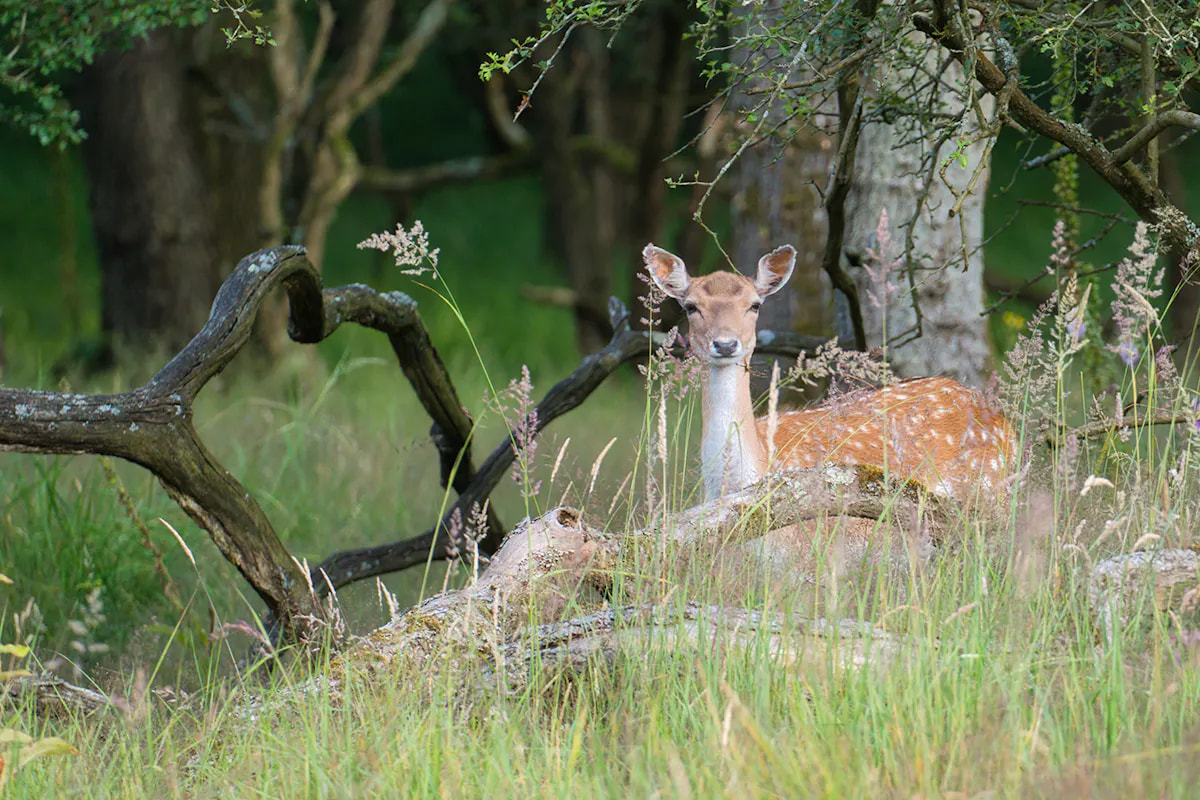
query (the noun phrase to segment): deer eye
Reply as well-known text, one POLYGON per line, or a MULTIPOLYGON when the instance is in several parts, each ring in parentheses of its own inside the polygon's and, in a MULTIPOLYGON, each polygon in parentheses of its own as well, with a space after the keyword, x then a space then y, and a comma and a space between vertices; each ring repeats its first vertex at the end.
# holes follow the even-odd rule
POLYGON ((761 308, 761 302, 755 301, 750 306, 750 311, 757 313, 761 308))
POLYGON ((690 315, 697 313, 699 310, 696 304, 691 302, 686 302, 683 307, 686 313, 690 315))

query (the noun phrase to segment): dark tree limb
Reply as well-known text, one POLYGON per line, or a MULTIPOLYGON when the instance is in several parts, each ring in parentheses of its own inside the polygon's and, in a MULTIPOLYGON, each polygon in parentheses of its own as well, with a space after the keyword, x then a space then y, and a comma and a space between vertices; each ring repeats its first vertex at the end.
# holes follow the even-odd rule
MULTIPOLYGON (((344 320, 386 333, 403 372, 433 423, 430 434, 439 453, 440 477, 443 488, 451 486, 461 495, 476 477, 471 455, 471 433, 474 424, 458 396, 455 387, 420 318, 415 301, 400 292, 383 294, 362 284, 325 291, 326 329, 321 338, 325 338, 344 320)), ((487 541, 498 543, 505 531, 495 511, 489 508, 487 541)))
POLYGON ((1126 143, 1113 153, 1112 158, 1118 164, 1123 164, 1133 158, 1160 134, 1169 127, 1183 127, 1200 132, 1200 114, 1175 109, 1159 113, 1151 122, 1147 124, 1131 137, 1126 143))
POLYGON ((323 327, 320 281, 300 248, 277 248, 247 256, 219 291, 208 322, 192 341, 144 386, 118 395, 90 395, 11 389, 0 390, 0 451, 70 454, 104 454, 125 459, 150 469, 184 510, 208 532, 224 556, 238 568, 280 622, 290 641, 315 640, 324 626, 325 613, 308 588, 307 577, 278 538, 262 508, 229 472, 219 465, 199 439, 192 422, 192 401, 205 384, 223 369, 248 340, 258 308, 271 289, 283 285, 292 305, 298 338, 319 339, 323 327))
POLYGON ((1069 434, 1084 439, 1095 439, 1116 434, 1123 430, 1134 429, 1164 425, 1200 425, 1200 414, 1161 408, 1148 410, 1135 407, 1127 407, 1124 412, 1130 414, 1129 418, 1120 421, 1107 419, 1096 420, 1073 428, 1062 427, 1044 443, 1048 446, 1058 446, 1069 434))
MULTIPOLYGON (((444 559, 449 541, 448 532, 451 519, 456 516, 464 520, 477 505, 481 506, 517 458, 516 444, 512 436, 506 436, 483 463, 472 481, 437 524, 420 535, 402 541, 334 553, 312 571, 314 575, 325 575, 314 584, 324 585, 326 580, 337 588, 356 581, 409 568, 427 561, 444 559)), ((539 434, 550 422, 577 407, 621 365, 636 358, 648 356, 652 348, 666 339, 663 333, 630 330, 627 314, 614 322, 617 331, 608 345, 600 352, 587 356, 572 374, 551 388, 524 422, 531 438, 539 434)))
POLYGON ((853 181, 858 139, 861 129, 862 106, 857 76, 849 72, 842 74, 838 84, 838 100, 841 132, 837 161, 831 179, 831 184, 825 195, 825 204, 829 225, 821 267, 829 276, 834 287, 845 295, 854 333, 856 350, 867 350, 865 329, 858 289, 841 265, 846 221, 845 216, 845 201, 853 181))

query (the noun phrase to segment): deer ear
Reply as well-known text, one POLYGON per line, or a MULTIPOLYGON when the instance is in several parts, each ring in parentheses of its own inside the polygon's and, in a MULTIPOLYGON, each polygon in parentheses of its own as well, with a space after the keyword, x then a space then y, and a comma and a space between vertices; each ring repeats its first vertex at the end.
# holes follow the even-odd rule
POLYGON ((796 250, 790 245, 784 245, 763 256, 759 261, 755 287, 761 297, 765 297, 778 291, 789 280, 795 265, 796 250))
POLYGON ((647 244, 643 251, 643 258, 648 271, 657 286, 666 294, 682 302, 690 283, 690 278, 687 273, 683 260, 667 251, 652 244, 647 244))

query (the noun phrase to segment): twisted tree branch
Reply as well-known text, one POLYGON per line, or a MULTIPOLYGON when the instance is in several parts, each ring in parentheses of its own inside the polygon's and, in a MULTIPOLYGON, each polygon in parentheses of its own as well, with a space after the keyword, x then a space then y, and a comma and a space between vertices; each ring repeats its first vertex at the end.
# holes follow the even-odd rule
MULTIPOLYGON (((334 586, 418 564, 431 556, 444 558, 449 520, 456 511, 464 516, 483 503, 518 455, 514 437, 505 437, 476 473, 470 459, 472 423, 419 316, 415 302, 400 292, 381 293, 361 284, 322 290, 321 278, 301 247, 276 247, 246 256, 220 288, 207 323, 186 347, 141 387, 115 395, 92 395, 0 388, 0 450, 53 454, 102 454, 124 459, 147 468, 254 588, 288 641, 312 642, 326 627, 326 613, 318 599, 329 584, 312 578, 324 572, 334 586), (449 513, 425 534, 403 542, 337 553, 307 576, 280 541, 264 511, 247 489, 213 458, 193 426, 193 401, 206 384, 228 365, 249 339, 261 305, 275 287, 285 288, 290 306, 289 334, 297 343, 318 343, 347 321, 386 333, 401 367, 434 424, 432 434, 441 456, 443 485, 450 484, 460 495, 449 513)), ((552 388, 525 421, 525 439, 532 439, 552 421, 581 404, 619 365, 648 354, 663 343, 666 334, 630 330, 628 310, 616 300, 610 302, 610 320, 617 333, 605 349, 584 359, 572 375, 552 388)), ((814 337, 761 332, 760 352, 793 355, 823 343, 814 337)), ((505 532, 493 512, 483 546, 488 553, 496 549, 505 532)))
MULTIPOLYGON (((192 421, 192 402, 207 382, 224 369, 247 342, 261 304, 277 285, 285 288, 290 305, 289 335, 299 343, 316 343, 330 336, 344 321, 386 332, 401 366, 438 431, 435 440, 445 463, 458 463, 458 470, 443 470, 443 477, 459 489, 469 486, 475 476, 468 449, 472 424, 410 298, 398 292, 381 293, 360 284, 322 291, 321 278, 300 247, 278 247, 245 257, 219 291, 208 322, 187 346, 142 387, 117 395, 88 395, 0 388, 0 451, 69 454, 103 454, 125 459, 151 470, 188 515, 208 532, 224 556, 242 572, 290 640, 309 641, 323 629, 326 615, 310 589, 307 576, 279 540, 267 516, 245 487, 215 460, 199 438, 192 421)), ((494 514, 490 519, 493 537, 504 532, 494 514)))
POLYGON ((209 534, 224 556, 235 565, 279 620, 291 640, 310 641, 321 632, 326 615, 308 588, 306 576, 279 540, 264 511, 245 488, 213 458, 200 439, 192 423, 192 401, 208 381, 221 371, 250 338, 253 322, 265 297, 278 285, 286 289, 293 311, 296 336, 303 340, 318 340, 324 327, 319 278, 299 247, 261 251, 243 259, 218 293, 208 322, 186 347, 143 386, 123 394, 91 395, 12 389, 0 389, 0 451, 71 454, 102 454, 126 459, 153 471, 169 494, 209 534))

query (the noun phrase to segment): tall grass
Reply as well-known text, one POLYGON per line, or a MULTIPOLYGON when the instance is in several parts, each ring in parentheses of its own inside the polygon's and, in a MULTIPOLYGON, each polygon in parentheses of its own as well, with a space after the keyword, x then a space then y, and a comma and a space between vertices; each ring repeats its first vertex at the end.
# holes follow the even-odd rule
POLYGON ((569 679, 553 673, 515 697, 399 672, 385 683, 351 684, 337 707, 319 695, 280 705, 250 724, 235 719, 239 699, 211 684, 181 710, 147 698, 147 711, 96 723, 69 719, 47 726, 79 748, 80 756, 28 766, 12 788, 16 796, 452 796, 575 796, 581 792, 643 796, 976 796, 1117 795, 1191 797, 1197 776, 1197 650, 1173 644, 1170 622, 1153 614, 1142 632, 1123 631, 1108 648, 1095 646, 1089 609, 1077 588, 1044 582, 1023 591, 996 577, 990 560, 970 552, 930 577, 920 603, 898 612, 913 632, 932 632, 895 664, 848 673, 788 670, 756 651, 700 647, 686 655, 653 646, 631 654, 611 668, 596 668, 569 679), (964 599, 979 604, 958 615, 964 599))

